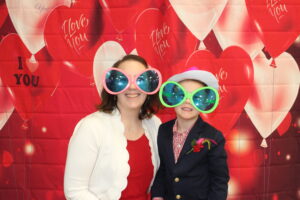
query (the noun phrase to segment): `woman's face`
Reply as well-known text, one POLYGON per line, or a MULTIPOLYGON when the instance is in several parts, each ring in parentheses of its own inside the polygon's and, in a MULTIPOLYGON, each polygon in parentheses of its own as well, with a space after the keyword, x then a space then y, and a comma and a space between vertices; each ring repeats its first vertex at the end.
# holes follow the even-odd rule
MULTIPOLYGON (((135 85, 130 82, 128 89, 121 93, 117 95, 118 99, 117 104, 119 109, 135 109, 139 111, 146 99, 147 95, 138 90, 135 85)), ((147 68, 141 63, 137 61, 133 60, 128 60, 121 63, 118 68, 122 70, 130 77, 135 77, 147 68)))

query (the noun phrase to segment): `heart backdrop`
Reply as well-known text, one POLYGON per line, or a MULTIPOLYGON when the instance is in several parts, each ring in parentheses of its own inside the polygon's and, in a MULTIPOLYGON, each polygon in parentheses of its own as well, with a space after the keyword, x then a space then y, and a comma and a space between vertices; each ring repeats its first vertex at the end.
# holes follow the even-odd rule
POLYGON ((52 10, 56 7, 60 5, 69 5, 71 0, 46 0, 48 1, 40 0, 6 0, 6 4, 8 9, 8 12, 15 28, 15 29, 25 45, 32 54, 34 54, 40 50, 41 48, 45 46, 44 37, 44 28, 47 17, 52 10))
POLYGON ((267 144, 265 140, 281 123, 293 105, 298 94, 300 81, 300 75, 297 63, 289 53, 284 52, 275 59, 277 67, 275 68, 269 66, 270 63, 263 54, 259 54, 253 61, 254 67, 254 90, 245 107, 246 112, 263 139, 261 146, 267 148, 267 144))
POLYGON ((95 48, 101 34, 103 24, 98 2, 94 0, 81 0, 71 4, 71 7, 61 6, 56 8, 50 15, 47 21, 45 29, 45 38, 49 52, 57 60, 62 60, 73 70, 87 76, 92 76, 92 61, 96 48, 95 48))
POLYGON ((129 0, 125 1, 115 0, 99 0, 99 1, 105 12, 109 17, 115 29, 118 33, 122 33, 128 26, 129 24, 134 23, 135 20, 138 15, 151 4, 151 0, 129 0))
POLYGON ((290 112, 288 112, 285 117, 277 128, 277 131, 280 136, 284 135, 287 132, 291 125, 292 120, 292 116, 290 112))
POLYGON ((9 93, 7 90, 7 88, 3 86, 1 79, 0 80, 0 106, 1 104, 0 111, 0 131, 5 124, 9 118, 14 109, 13 104, 10 98, 9 93))
POLYGON ((197 67, 199 69, 209 71, 215 75, 219 82, 219 87, 220 101, 216 110, 210 114, 201 114, 205 121, 207 121, 220 130, 226 135, 235 124, 244 108, 252 89, 253 79, 253 67, 251 59, 245 51, 239 47, 235 46, 231 46, 224 50, 219 58, 217 58, 210 52, 206 50, 200 50, 193 53, 186 62, 186 69, 197 67))
POLYGON ((94 81, 96 85, 99 96, 101 96, 102 88, 102 77, 103 73, 107 68, 112 67, 113 64, 124 56, 126 55, 126 53, 123 48, 118 42, 112 41, 107 41, 100 46, 97 51, 94 58, 93 69, 94 81))
POLYGON ((1 12, 0 17, 0 29, 1 27, 5 21, 7 17, 8 12, 6 7, 5 0, 0 0, 0 14, 1 12))
POLYGON ((137 20, 136 25, 136 47, 138 54, 146 59, 151 66, 156 68, 160 70, 164 78, 169 77, 171 72, 170 70, 171 66, 181 59, 186 59, 197 47, 197 40, 184 26, 177 17, 173 9, 169 6, 166 10, 164 16, 160 10, 152 8, 147 9, 141 13, 137 20))
POLYGON ((226 49, 227 47, 235 45, 239 46, 245 50, 249 55, 253 60, 262 49, 263 49, 264 45, 260 38, 258 33, 255 28, 253 22, 249 16, 246 6, 244 1, 238 0, 229 0, 222 14, 213 29, 217 39, 222 49, 226 49))
POLYGON ((278 56, 288 48, 296 39, 300 32, 300 25, 299 21, 300 15, 300 0, 282 0, 278 1, 256 0, 246 0, 246 5, 250 16, 254 22, 268 53, 274 58, 278 56))
POLYGON ((44 48, 35 54, 35 60, 32 60, 31 54, 25 46, 17 34, 8 34, 2 41, 0 47, 0 59, 1 65, 0 72, 0 76, 3 82, 3 85, 7 87, 13 103, 20 116, 25 120, 29 119, 33 112, 35 112, 39 106, 45 102, 54 91, 58 83, 60 76, 60 62, 54 62, 51 58, 46 49, 44 48))
POLYGON ((190 1, 182 0, 170 0, 170 3, 174 9, 178 16, 185 25, 193 34, 195 36, 201 41, 205 40, 204 39, 212 29, 219 18, 221 14, 225 7, 227 0, 188 0, 190 1))

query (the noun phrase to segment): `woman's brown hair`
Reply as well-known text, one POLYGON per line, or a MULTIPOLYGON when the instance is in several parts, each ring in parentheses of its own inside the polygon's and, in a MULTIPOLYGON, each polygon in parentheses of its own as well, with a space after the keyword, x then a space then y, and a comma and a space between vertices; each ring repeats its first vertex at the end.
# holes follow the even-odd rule
MULTIPOLYGON (((158 111, 161 105, 160 104, 158 96, 158 93, 152 95, 148 95, 144 103, 141 108, 141 110, 139 114, 139 119, 143 120, 141 119, 149 118, 158 111)), ((101 93, 101 99, 102 99, 101 103, 97 107, 98 110, 107 113, 112 113, 112 112, 116 107, 117 109, 117 96, 109 93, 104 89, 103 89, 101 93)), ((118 68, 120 64, 124 62, 129 60, 133 60, 139 62, 145 66, 145 68, 149 68, 147 63, 145 59, 137 55, 128 54, 130 55, 126 55, 121 59, 114 63, 112 67, 117 68, 118 68)))

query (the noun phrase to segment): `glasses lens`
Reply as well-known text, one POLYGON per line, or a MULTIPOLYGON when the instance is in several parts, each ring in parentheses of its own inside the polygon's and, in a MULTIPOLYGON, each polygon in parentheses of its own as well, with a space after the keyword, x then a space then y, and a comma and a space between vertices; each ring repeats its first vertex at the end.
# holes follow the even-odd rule
POLYGON ((152 92, 156 90, 159 86, 159 77, 158 73, 154 70, 149 70, 147 71, 146 71, 139 76, 136 81, 137 84, 140 89, 146 92, 152 92))
POLYGON ((105 80, 106 87, 112 92, 119 92, 123 90, 128 84, 129 80, 128 79, 122 72, 115 70, 111 70, 106 73, 105 80))
POLYGON ((185 94, 184 92, 179 85, 172 83, 168 83, 163 87, 162 96, 162 101, 166 104, 171 107, 180 104, 183 100, 185 96, 185 94))
POLYGON ((202 89, 197 92, 193 95, 193 101, 195 105, 199 110, 204 111, 214 111, 211 109, 215 108, 215 104, 217 103, 217 95, 215 91, 209 88, 205 88, 207 89, 202 89))

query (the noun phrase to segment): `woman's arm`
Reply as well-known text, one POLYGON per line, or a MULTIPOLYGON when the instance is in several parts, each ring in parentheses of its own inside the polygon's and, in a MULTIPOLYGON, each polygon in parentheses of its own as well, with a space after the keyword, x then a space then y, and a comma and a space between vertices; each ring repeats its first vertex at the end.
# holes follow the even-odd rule
POLYGON ((64 191, 65 195, 68 200, 100 200, 89 189, 89 181, 91 174, 96 162, 99 149, 99 140, 96 133, 100 131, 96 131, 95 124, 91 119, 82 119, 77 125, 71 138, 69 143, 64 179, 64 191))

